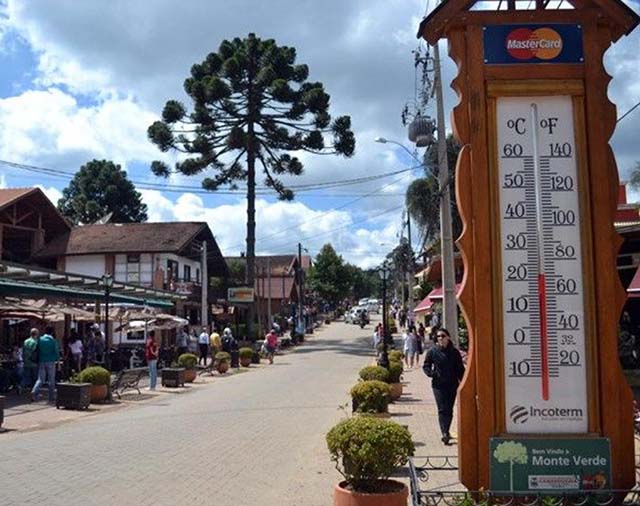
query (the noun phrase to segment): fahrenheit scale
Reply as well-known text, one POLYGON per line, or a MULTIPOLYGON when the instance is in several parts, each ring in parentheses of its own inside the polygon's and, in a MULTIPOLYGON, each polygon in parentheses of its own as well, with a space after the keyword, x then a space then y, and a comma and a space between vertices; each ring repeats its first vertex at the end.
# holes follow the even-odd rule
POLYGON ((502 301, 506 428, 508 433, 585 433, 588 429, 585 328, 579 189, 575 147, 573 104, 571 96, 531 97, 500 97, 496 103, 501 241, 502 301))

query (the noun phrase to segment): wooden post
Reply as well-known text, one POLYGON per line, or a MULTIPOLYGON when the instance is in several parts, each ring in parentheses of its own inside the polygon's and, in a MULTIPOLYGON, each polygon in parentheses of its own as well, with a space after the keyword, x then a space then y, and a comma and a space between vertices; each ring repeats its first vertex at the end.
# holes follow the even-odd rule
POLYGON ((441 4, 421 23, 419 35, 433 45, 441 38, 448 38, 450 55, 459 69, 452 86, 460 98, 452 114, 453 131, 462 148, 456 166, 456 194, 464 229, 458 243, 466 269, 459 299, 470 332, 467 370, 459 391, 458 442, 460 479, 470 490, 491 490, 492 438, 532 441, 581 439, 606 441, 611 450, 611 480, 605 488, 626 490, 635 484, 632 397, 621 371, 617 348, 617 323, 626 296, 616 274, 616 256, 621 240, 612 227, 617 201, 618 176, 614 156, 608 143, 616 124, 616 108, 607 98, 608 77, 602 63, 606 48, 636 27, 640 18, 619 0, 566 0, 575 7, 571 10, 547 9, 548 1, 536 0, 535 10, 517 10, 516 1, 507 0, 507 11, 472 11, 468 0, 450 0, 441 4), (509 264, 509 230, 519 230, 509 218, 528 220, 544 234, 531 233, 519 248, 527 252, 520 264, 509 264), (575 237, 577 254, 568 256, 574 267, 558 267, 549 282, 544 271, 559 261, 553 249, 568 237, 575 237), (567 417, 537 419, 540 408, 565 409, 568 393, 575 386, 575 396, 586 390, 584 402, 567 417), (550 196, 541 204, 553 187, 551 164, 557 162, 572 183, 561 197, 550 196), (498 142, 505 131, 527 136, 531 151, 512 153, 513 145, 498 142), (522 361, 507 362, 515 356, 513 322, 528 317, 526 330, 517 327, 515 337, 528 347, 522 361), (565 211, 573 201, 572 213, 578 217, 562 234, 551 210, 565 211), (547 104, 564 104, 564 117, 537 116, 547 104), (513 392, 531 383, 536 391, 513 407, 513 392), (510 179, 516 172, 531 182, 514 186, 510 179), (516 310, 510 294, 531 287, 521 296, 516 310), (564 290, 568 271, 578 275, 569 279, 579 288, 564 290), (506 113, 519 107, 532 111, 515 117, 506 113), (509 270, 522 265, 521 277, 509 278, 509 270), (583 376, 568 372, 566 365, 578 366, 583 376), (577 359, 574 363, 563 363, 562 352, 577 359), (522 204, 520 216, 513 215, 513 205, 522 204), (564 124, 556 133, 549 120, 564 124), (555 145, 565 146, 566 152, 554 153, 555 145), (518 195, 522 202, 508 200, 507 195, 518 195))

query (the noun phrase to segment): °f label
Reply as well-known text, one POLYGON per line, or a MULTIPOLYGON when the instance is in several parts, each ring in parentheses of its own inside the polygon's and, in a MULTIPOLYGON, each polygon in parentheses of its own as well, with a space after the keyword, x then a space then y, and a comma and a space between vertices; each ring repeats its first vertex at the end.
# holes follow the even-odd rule
POLYGON ((584 301, 578 174, 576 161, 572 98, 568 96, 546 97, 505 97, 497 99, 497 142, 499 167, 502 289, 506 424, 509 433, 579 433, 588 431, 584 301))

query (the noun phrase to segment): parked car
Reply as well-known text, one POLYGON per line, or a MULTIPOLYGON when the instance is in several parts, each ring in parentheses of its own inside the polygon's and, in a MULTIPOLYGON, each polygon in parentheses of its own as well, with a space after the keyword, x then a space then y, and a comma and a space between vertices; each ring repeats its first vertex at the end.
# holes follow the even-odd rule
POLYGON ((369 312, 370 313, 374 313, 379 314, 380 310, 380 305, 378 299, 377 299, 371 298, 373 299, 368 299, 367 305, 366 305, 369 312))
POLYGON ((358 305, 359 306, 366 306, 369 300, 368 298, 363 298, 359 300, 358 305))

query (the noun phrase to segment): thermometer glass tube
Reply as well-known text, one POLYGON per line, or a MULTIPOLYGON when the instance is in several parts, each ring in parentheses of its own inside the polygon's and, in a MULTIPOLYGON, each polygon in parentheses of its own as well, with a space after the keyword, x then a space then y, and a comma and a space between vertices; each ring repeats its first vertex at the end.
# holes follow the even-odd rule
POLYGON ((499 186, 500 237, 506 428, 511 433, 583 433, 588 429, 584 300, 578 174, 575 151, 574 119, 572 98, 568 96, 546 97, 503 97, 497 99, 496 109, 499 186))

